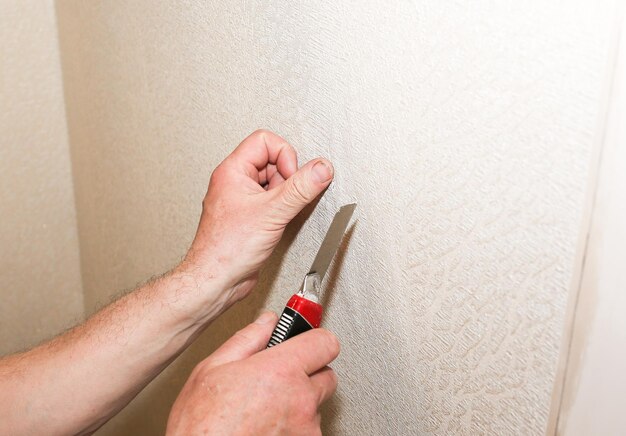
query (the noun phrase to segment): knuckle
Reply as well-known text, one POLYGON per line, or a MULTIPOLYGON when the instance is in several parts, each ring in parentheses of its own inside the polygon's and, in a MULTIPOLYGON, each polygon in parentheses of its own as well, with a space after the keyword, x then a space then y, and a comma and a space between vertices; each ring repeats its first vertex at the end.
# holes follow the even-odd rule
POLYGON ((210 177, 210 184, 212 184, 219 183, 223 177, 224 169, 224 165, 225 164, 221 163, 214 169, 210 177))
POLYGON ((267 129, 263 128, 258 128, 249 136, 255 140, 264 142, 265 144, 267 136, 271 134, 272 132, 267 129))
POLYGON ((268 129, 264 128, 258 128, 251 134, 254 136, 261 136, 270 133, 270 132, 268 129))
POLYGON ((211 365, 210 358, 207 358, 197 364, 192 371, 189 379, 200 380, 206 379, 211 369, 211 365))
POLYGON ((296 205, 304 204, 309 202, 309 196, 306 188, 300 180, 293 178, 286 193, 286 201, 291 204, 296 205))

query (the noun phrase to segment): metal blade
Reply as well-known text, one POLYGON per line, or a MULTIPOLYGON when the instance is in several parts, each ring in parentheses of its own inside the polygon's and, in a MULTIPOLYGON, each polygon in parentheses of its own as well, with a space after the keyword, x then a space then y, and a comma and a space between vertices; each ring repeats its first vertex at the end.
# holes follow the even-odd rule
POLYGON ((335 216, 318 251, 314 261, 308 274, 317 273, 321 282, 341 242, 356 206, 356 203, 342 206, 335 216))

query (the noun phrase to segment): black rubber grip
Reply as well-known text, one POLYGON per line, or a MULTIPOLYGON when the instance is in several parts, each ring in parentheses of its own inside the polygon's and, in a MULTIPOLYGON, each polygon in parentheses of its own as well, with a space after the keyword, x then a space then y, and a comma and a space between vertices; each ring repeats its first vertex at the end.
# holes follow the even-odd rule
POLYGON ((274 346, 288 339, 313 328, 305 318, 289 307, 285 307, 268 343, 267 348, 274 346))

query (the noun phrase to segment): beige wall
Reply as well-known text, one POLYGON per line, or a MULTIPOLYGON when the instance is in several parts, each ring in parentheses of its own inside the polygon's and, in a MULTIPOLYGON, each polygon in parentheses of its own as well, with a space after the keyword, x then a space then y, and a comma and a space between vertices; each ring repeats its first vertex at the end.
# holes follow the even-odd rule
POLYGON ((83 307, 77 235, 68 143, 67 138, 57 34, 53 1, 0 1, 0 354, 22 349, 53 335, 82 317, 83 307))
POLYGON ((150 1, 91 3, 69 0, 57 3, 79 227, 86 307, 90 312, 117 291, 175 265, 190 242, 210 170, 250 131, 263 126, 281 133, 297 147, 303 160, 325 154, 336 164, 337 180, 298 233, 303 220, 293 225, 265 273, 257 293, 230 312, 100 433, 105 434, 162 433, 169 407, 192 365, 265 306, 278 311, 300 282, 330 217, 339 205, 355 199, 359 204, 357 223, 331 281, 325 325, 335 331, 343 342, 342 355, 334 365, 341 379, 339 392, 325 410, 325 431, 340 434, 541 434, 546 430, 571 284, 579 266, 578 240, 584 233, 585 197, 593 171, 595 142, 611 41, 612 2, 479 1, 469 5, 436 1, 390 3, 374 0, 354 2, 188 2, 183 8, 150 1))
MULTIPOLYGON (((250 130, 266 126, 284 135, 298 148, 302 161, 320 154, 332 158, 338 179, 315 209, 291 226, 253 296, 229 312, 99 434, 162 434, 170 405, 192 366, 264 306, 278 311, 298 285, 334 210, 346 201, 358 201, 357 222, 328 282, 326 325, 342 339, 343 351, 335 366, 341 380, 339 392, 325 409, 325 431, 336 434, 542 434, 548 421, 552 388, 558 377, 559 345, 566 342, 566 308, 576 295, 587 226, 585 192, 593 192, 598 138, 602 137, 606 67, 611 64, 613 2, 476 2, 472 8, 433 0, 389 6, 375 0, 355 2, 191 2, 182 8, 151 1, 57 2, 59 42, 52 1, 0 2, 0 354, 24 348, 65 328, 85 312, 90 313, 120 291, 173 266, 184 253, 192 237, 210 171, 250 130), (63 98, 67 103, 69 147, 63 98)), ((617 186, 621 188, 623 83, 617 80, 582 286, 576 323, 559 429, 562 434, 605 433, 622 428, 618 408, 601 407, 614 394, 612 405, 620 406, 622 356, 613 353, 613 343, 623 341, 619 312, 621 250, 613 242, 622 237, 617 186)))
POLYGON ((626 43, 626 27, 622 20, 618 61, 615 65, 611 104, 604 140, 598 186, 579 296, 572 343, 570 351, 558 429, 560 435, 571 436, 602 435, 626 435, 626 419, 624 412, 626 385, 626 302, 626 276, 623 269, 626 264, 626 146, 626 43))

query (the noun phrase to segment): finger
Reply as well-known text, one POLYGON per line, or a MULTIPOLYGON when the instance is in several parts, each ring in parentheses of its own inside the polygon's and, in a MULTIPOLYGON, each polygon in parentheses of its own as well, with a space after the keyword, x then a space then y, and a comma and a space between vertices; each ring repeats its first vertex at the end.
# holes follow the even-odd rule
POLYGON ((322 191, 328 187, 332 180, 334 171, 332 165, 328 160, 319 158, 309 162, 294 174, 285 180, 277 194, 276 200, 276 210, 281 215, 280 218, 288 222, 300 212, 304 207, 315 199, 322 191))
POLYGON ((230 362, 241 360, 250 356, 262 350, 266 347, 278 319, 277 315, 272 312, 265 312, 255 321, 236 333, 214 352, 210 357, 210 366, 215 367, 230 362))
POLYGON ((335 335, 327 330, 321 328, 317 328, 303 333, 288 340, 267 350, 264 358, 277 359, 286 362, 290 362, 300 368, 308 375, 312 374, 331 363, 339 355, 339 343, 335 335))
POLYGON ((280 174, 277 169, 276 165, 270 164, 269 163, 266 167, 259 172, 261 183, 262 184, 268 184, 274 176, 276 173, 280 174))
POLYGON ((336 392, 338 380, 334 371, 329 367, 325 367, 310 376, 310 380, 314 388, 318 395, 318 405, 320 405, 331 397, 336 392))
POLYGON ((231 153, 231 158, 236 160, 248 171, 255 169, 260 172, 269 164, 275 165, 277 169, 285 179, 289 177, 297 171, 297 156, 294 148, 281 137, 273 133, 266 130, 257 130, 243 140, 239 146, 231 153))
MULTIPOLYGON (((268 167, 266 167, 264 168, 258 172, 258 178, 257 183, 258 183, 263 186, 267 184, 268 180, 267 175, 267 171, 268 167)), ((253 176, 252 176, 253 178, 255 177, 253 176)))
POLYGON ((271 178, 268 185, 268 190, 274 189, 275 188, 281 185, 285 180, 279 172, 276 172, 271 178))

